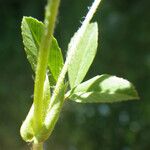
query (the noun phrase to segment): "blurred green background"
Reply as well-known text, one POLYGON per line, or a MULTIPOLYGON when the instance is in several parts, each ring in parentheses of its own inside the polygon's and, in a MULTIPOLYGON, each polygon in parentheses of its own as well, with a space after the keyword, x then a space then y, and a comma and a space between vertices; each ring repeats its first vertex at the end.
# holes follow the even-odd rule
MULTIPOLYGON (((98 74, 107 73, 119 76, 126 78, 135 84, 141 98, 140 101, 132 101, 120 103, 108 104, 76 104, 73 102, 68 102, 64 107, 62 113, 51 138, 46 142, 45 148, 53 150, 150 150, 150 93, 149 89, 150 85, 150 0, 103 0, 93 20, 97 20, 99 24, 99 46, 96 58, 86 78, 86 80, 98 74)), ((32 16, 43 21, 44 7, 47 0, 28 0, 24 1, 18 0, 0 0, 0 150, 25 150, 29 149, 28 145, 20 138, 19 129, 32 103, 33 87, 32 71, 25 54, 23 47, 20 31, 20 27, 22 16, 32 16)), ((66 54, 67 44, 73 34, 79 27, 93 0, 62 0, 59 15, 55 32, 55 36, 58 40, 59 44, 63 51, 64 57, 66 54)))

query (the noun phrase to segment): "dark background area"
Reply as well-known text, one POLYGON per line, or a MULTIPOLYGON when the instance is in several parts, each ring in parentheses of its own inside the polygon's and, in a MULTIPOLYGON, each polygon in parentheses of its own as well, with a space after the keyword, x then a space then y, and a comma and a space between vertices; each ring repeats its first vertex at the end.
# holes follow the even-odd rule
MULTIPOLYGON (((106 73, 120 76, 129 80, 135 84, 141 98, 140 101, 130 101, 121 103, 105 104, 77 104, 73 102, 68 102, 64 107, 59 120, 53 133, 52 137, 48 140, 46 145, 47 149, 58 150, 150 150, 150 93, 149 89, 150 85, 150 0, 103 0, 93 20, 97 20, 99 24, 99 46, 96 58, 86 78, 86 80, 98 74, 106 73)), ((28 0, 24 1, 18 0, 0 0, 0 150, 25 150, 29 149, 28 145, 21 138, 19 132, 20 127, 32 103, 33 87, 32 71, 30 65, 27 61, 23 47, 20 28, 22 16, 32 16, 43 21, 44 7, 47 1, 39 0, 28 0)), ((68 42, 73 34, 79 27, 93 0, 62 0, 59 15, 55 32, 55 36, 58 40, 59 44, 62 49, 65 57, 68 42)))

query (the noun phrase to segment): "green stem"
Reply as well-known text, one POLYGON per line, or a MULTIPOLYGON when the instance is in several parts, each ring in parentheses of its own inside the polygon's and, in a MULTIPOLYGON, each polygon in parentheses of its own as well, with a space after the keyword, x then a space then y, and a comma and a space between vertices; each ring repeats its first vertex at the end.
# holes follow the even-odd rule
POLYGON ((43 94, 44 84, 46 73, 48 59, 49 53, 49 48, 52 40, 52 36, 54 31, 55 23, 58 11, 60 0, 48 0, 48 3, 46 9, 45 26, 45 32, 42 38, 42 39, 39 50, 37 67, 36 72, 35 82, 34 87, 34 124, 34 129, 35 135, 38 134, 38 133, 42 126, 42 121, 43 103, 43 94))
MULTIPOLYGON (((57 83, 55 87, 55 89, 51 98, 51 100, 48 111, 45 121, 45 123, 46 127, 50 130, 53 130, 51 129, 50 129, 53 124, 53 127, 56 122, 55 119, 52 119, 52 111, 51 110, 53 106, 56 103, 58 95, 62 89, 63 88, 61 88, 64 83, 65 76, 67 72, 68 68, 69 64, 70 65, 72 58, 73 58, 76 51, 76 48, 82 38, 83 35, 88 25, 97 9, 101 1, 102 0, 95 0, 92 5, 82 25, 78 32, 78 36, 77 34, 75 41, 74 39, 74 43, 69 50, 70 51, 69 55, 68 55, 64 65, 58 79, 57 83)), ((54 116, 56 117, 53 117, 54 118, 58 118, 58 116, 54 116)), ((59 115, 59 113, 54 114, 57 115, 59 115)), ((60 107, 58 109, 60 112, 60 107)))
POLYGON ((51 102, 49 108, 49 112, 51 107, 52 106, 56 99, 57 95, 61 89, 60 87, 63 85, 64 79, 68 69, 68 67, 71 62, 72 58, 73 58, 77 48, 77 46, 81 40, 84 33, 88 25, 97 9, 101 0, 95 0, 92 5, 88 13, 85 18, 85 20, 84 20, 82 25, 78 32, 78 37, 77 35, 74 41, 74 43, 68 51, 70 51, 69 55, 68 55, 64 65, 61 72, 56 85, 53 96, 52 95, 51 102))
POLYGON ((43 150, 43 143, 39 143, 35 144, 33 142, 33 146, 32 150, 43 150))

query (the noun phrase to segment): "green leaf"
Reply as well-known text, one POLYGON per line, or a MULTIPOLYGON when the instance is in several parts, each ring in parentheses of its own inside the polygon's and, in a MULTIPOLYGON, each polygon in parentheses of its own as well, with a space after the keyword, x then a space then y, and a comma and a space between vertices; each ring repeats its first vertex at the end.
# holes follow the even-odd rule
POLYGON ((32 104, 32 107, 31 107, 29 112, 24 122, 23 122, 21 127, 20 130, 21 137, 27 142, 32 142, 33 140, 34 135, 33 126, 33 117, 34 111, 34 107, 32 104))
POLYGON ((46 74, 46 78, 44 84, 44 89, 43 102, 42 100, 43 104, 43 114, 42 112, 43 116, 43 120, 44 120, 47 112, 50 101, 51 96, 50 87, 49 79, 47 75, 46 74))
POLYGON ((63 61, 64 63, 62 55, 61 50, 58 45, 57 41, 54 37, 52 41, 51 48, 49 58, 48 65, 50 69, 50 71, 52 74, 56 82, 58 78, 60 73, 63 66, 63 61))
MULTIPOLYGON (((83 36, 82 36, 80 41, 76 48, 76 51, 74 56, 72 59, 71 63, 68 68, 69 81, 70 83, 71 88, 75 87, 76 86, 81 83, 88 71, 91 65, 96 54, 97 47, 98 43, 98 27, 97 23, 90 23, 87 27, 87 28, 83 36)), ((74 44, 74 40, 76 37, 78 33, 77 31, 73 37, 70 42, 69 47, 70 47, 74 44)), ((69 52, 68 50, 68 54, 69 56, 69 52)))
MULTIPOLYGON (((22 30, 23 44, 24 42, 25 49, 27 56, 28 59, 31 65, 33 70, 35 71, 37 62, 37 58, 39 47, 41 40, 42 37, 44 32, 44 24, 41 22, 31 17, 23 17, 21 28, 22 30)), ((55 80, 55 82, 57 81, 58 77, 59 74, 63 65, 63 59, 61 51, 55 38, 53 36, 52 43, 50 49, 49 59, 48 66, 50 70, 51 74, 55 80)))
POLYGON ((46 115, 45 122, 43 124, 43 126, 40 132, 39 132, 37 137, 36 137, 39 142, 41 142, 46 141, 51 134, 58 119, 60 115, 61 110, 64 102, 64 96, 67 89, 67 84, 64 84, 60 86, 60 91, 57 95, 55 99, 57 100, 52 102, 54 103, 51 104, 51 110, 50 108, 48 112, 47 113, 47 117, 46 115))
POLYGON ((42 23, 35 19, 31 17, 23 17, 21 28, 22 30, 23 43, 25 47, 25 51, 27 55, 27 59, 28 59, 31 65, 33 70, 35 71, 37 62, 37 58, 39 46, 41 39, 41 37, 44 31, 44 27, 42 23))
POLYGON ((68 93, 66 94, 70 96, 67 96, 67 97, 72 100, 77 102, 86 103, 102 102, 105 103, 117 102, 135 99, 139 99, 138 95, 133 85, 128 81, 122 78, 105 74, 103 75, 97 76, 85 82, 84 82, 76 87, 68 93))
MULTIPOLYGON (((33 125, 34 109, 34 105, 32 105, 30 110, 26 118, 22 124, 20 131, 20 133, 23 139, 27 142, 32 142, 34 139, 33 125)), ((47 75, 45 80, 44 87, 44 91, 43 106, 43 113, 42 111, 43 115, 43 122, 44 122, 48 108, 50 101, 50 87, 48 77, 47 75)))

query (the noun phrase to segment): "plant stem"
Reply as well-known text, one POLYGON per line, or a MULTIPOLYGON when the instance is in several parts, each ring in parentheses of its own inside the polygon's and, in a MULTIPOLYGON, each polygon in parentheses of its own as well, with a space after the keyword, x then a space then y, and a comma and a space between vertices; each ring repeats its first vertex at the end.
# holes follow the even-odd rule
POLYGON ((32 150, 43 150, 43 143, 39 143, 37 144, 33 144, 33 146, 32 150))
POLYGON ((74 45, 70 48, 69 52, 70 50, 69 56, 67 56, 67 58, 62 70, 58 79, 58 82, 57 82, 53 96, 51 100, 51 102, 50 106, 54 104, 53 103, 55 100, 56 95, 59 93, 60 88, 63 83, 64 79, 68 69, 69 64, 70 64, 76 50, 76 48, 80 41, 82 36, 85 31, 87 26, 88 26, 88 24, 92 18, 98 6, 101 1, 102 0, 95 0, 90 9, 90 10, 87 15, 80 29, 78 30, 80 30, 79 33, 80 33, 77 37, 76 35, 76 40, 74 40, 74 45))
POLYGON ((65 63, 59 76, 54 92, 51 98, 51 101, 49 106, 48 113, 45 120, 45 124, 47 127, 47 128, 51 127, 51 125, 49 125, 54 123, 52 119, 51 121, 51 109, 55 103, 56 100, 57 102, 57 95, 60 93, 62 85, 64 84, 64 79, 68 69, 69 64, 70 64, 73 57, 75 53, 77 45, 78 45, 87 27, 95 12, 98 7, 98 6, 101 1, 102 0, 95 0, 92 5, 92 6, 89 11, 81 27, 78 32, 79 34, 77 35, 75 41, 74 39, 74 43, 69 50, 70 51, 69 55, 68 55, 65 63))
POLYGON ((52 39, 52 36, 54 31, 55 23, 58 11, 60 0, 48 0, 48 3, 46 8, 45 25, 45 32, 42 38, 41 43, 39 48, 38 61, 37 65, 35 81, 34 88, 34 125, 34 129, 35 135, 38 134, 38 133, 42 126, 42 121, 43 103, 43 94, 44 84, 46 73, 48 58, 49 54, 49 50, 52 39))

